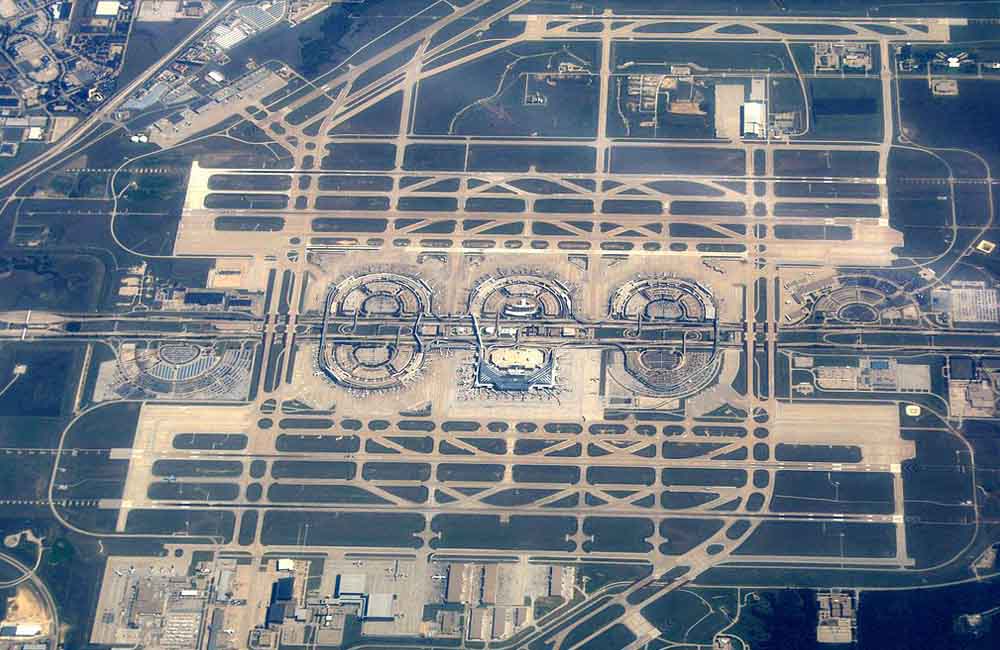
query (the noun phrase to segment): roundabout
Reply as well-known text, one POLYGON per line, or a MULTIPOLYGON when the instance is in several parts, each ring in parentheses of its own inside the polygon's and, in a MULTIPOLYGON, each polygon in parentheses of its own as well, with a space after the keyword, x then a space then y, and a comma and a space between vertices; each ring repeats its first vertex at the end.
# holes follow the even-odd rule
POLYGON ((479 282, 471 291, 468 306, 468 312, 476 318, 539 319, 560 319, 572 317, 572 302, 569 291, 562 283, 555 279, 527 274, 490 277, 479 282))
POLYGON ((614 319, 658 323, 678 322, 683 323, 695 323, 713 321, 716 317, 716 306, 711 293, 697 282, 676 278, 663 277, 638 279, 627 282, 614 291, 609 301, 609 316, 614 319))
POLYGON ((882 323, 916 322, 923 311, 906 289, 891 280, 873 275, 846 275, 834 278, 827 283, 812 290, 800 298, 808 307, 794 324, 813 324, 870 325, 882 323))
POLYGON ((251 343, 239 344, 199 344, 191 342, 170 342, 151 340, 138 342, 120 342, 115 345, 117 356, 115 361, 113 382, 116 392, 122 395, 133 395, 137 390, 143 393, 176 397, 187 396, 207 396, 219 399, 227 399, 239 392, 245 384, 253 363, 254 347, 251 343))
POLYGON ((320 364, 326 375, 337 383, 349 388, 368 390, 383 390, 395 388, 403 385, 417 374, 423 362, 424 354, 416 344, 335 343, 321 355, 320 364))
POLYGON ((432 293, 426 283, 421 280, 393 272, 373 272, 350 277, 333 286, 328 294, 326 306, 327 316, 355 317, 359 319, 372 318, 403 318, 427 315, 431 312, 432 293))
POLYGON ((386 342, 354 338, 359 329, 396 319, 416 321, 431 314, 432 292, 424 281, 394 272, 372 272, 352 276, 333 286, 327 296, 318 360, 320 370, 338 385, 357 390, 388 390, 402 386, 418 374, 424 359, 424 350, 412 327, 399 326, 394 341, 386 342), (339 319, 341 323, 330 323, 339 319))
POLYGON ((652 348, 629 350, 624 353, 624 369, 629 377, 618 380, 632 384, 628 387, 637 393, 652 396, 678 398, 690 396, 708 388, 717 378, 722 368, 722 354, 710 349, 700 350, 688 350, 683 348, 652 348))
MULTIPOLYGON (((721 369, 722 355, 703 331, 685 328, 679 339, 668 345, 623 349, 622 373, 618 381, 636 393, 651 396, 677 398, 689 396, 707 388, 717 377, 721 369)), ((634 336, 641 336, 644 328, 671 329, 671 326, 715 326, 717 307, 711 292, 696 281, 670 277, 649 277, 634 279, 618 287, 609 298, 609 318, 635 322, 639 325, 634 336)))

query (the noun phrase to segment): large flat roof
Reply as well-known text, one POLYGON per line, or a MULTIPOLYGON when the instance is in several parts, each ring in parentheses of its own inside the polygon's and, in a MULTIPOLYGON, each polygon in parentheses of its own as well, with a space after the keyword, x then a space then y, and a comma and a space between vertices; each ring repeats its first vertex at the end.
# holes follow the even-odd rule
POLYGON ((120 7, 118 0, 99 0, 96 5, 95 12, 95 16, 108 17, 115 16, 118 14, 120 7))

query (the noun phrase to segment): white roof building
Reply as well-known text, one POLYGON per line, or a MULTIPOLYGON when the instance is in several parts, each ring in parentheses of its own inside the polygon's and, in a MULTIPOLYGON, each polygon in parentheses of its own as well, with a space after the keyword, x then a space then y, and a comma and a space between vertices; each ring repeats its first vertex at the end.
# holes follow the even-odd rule
POLYGON ((95 11, 95 16, 102 17, 112 17, 117 15, 120 9, 120 5, 118 0, 98 0, 95 11))
POLYGON ((234 26, 218 25, 212 31, 213 41, 216 46, 223 50, 228 50, 247 38, 248 34, 238 25, 234 26))
POLYGON ((753 137, 760 138, 765 137, 767 130, 767 111, 766 104, 762 102, 747 102, 742 104, 740 111, 740 131, 743 137, 753 137))
POLYGON ((336 587, 336 592, 335 596, 342 594, 366 594, 366 575, 362 573, 360 574, 341 574, 338 579, 336 587))
POLYGON ((18 623, 15 628, 14 636, 19 637, 31 637, 36 636, 42 633, 42 626, 34 623, 18 623))
POLYGON ((393 618, 393 594, 389 593, 380 593, 378 594, 371 594, 368 598, 367 609, 365 613, 365 618, 372 619, 389 619, 393 618))

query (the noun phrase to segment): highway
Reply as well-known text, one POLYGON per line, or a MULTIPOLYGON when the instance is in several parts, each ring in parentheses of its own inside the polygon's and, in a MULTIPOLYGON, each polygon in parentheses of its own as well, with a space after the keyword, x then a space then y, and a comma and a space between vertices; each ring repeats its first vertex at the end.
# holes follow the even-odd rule
POLYGON ((98 109, 75 125, 59 142, 31 160, 0 177, 0 188, 7 186, 13 181, 24 178, 28 175, 42 170, 49 164, 84 141, 86 137, 92 135, 132 94, 150 80, 189 46, 213 27, 217 22, 228 14, 229 10, 238 4, 239 0, 229 0, 218 7, 217 11, 207 18, 185 38, 142 72, 131 82, 120 90, 98 109))
MULTIPOLYGON (((318 342, 323 338, 340 343, 367 341, 389 342, 414 336, 414 320, 385 318, 360 320, 335 316, 323 321, 321 317, 292 314, 280 321, 261 318, 233 318, 230 314, 207 312, 170 316, 162 315, 76 314, 56 315, 37 312, 0 312, 0 338, 35 341, 63 339, 89 341, 111 338, 145 340, 174 337, 183 340, 258 340, 266 330, 293 333, 302 341, 318 342), (69 322, 80 325, 67 330, 69 322)), ((582 321, 576 318, 536 321, 528 319, 503 320, 504 328, 512 328, 509 333, 499 334, 487 324, 481 325, 479 338, 472 333, 468 314, 425 316, 420 323, 437 331, 419 335, 427 347, 476 346, 477 340, 489 343, 581 347, 644 347, 685 343, 694 347, 738 347, 757 337, 744 335, 745 323, 682 323, 644 324, 637 336, 635 320, 582 321), (572 337, 563 333, 563 328, 575 328, 572 337)), ((851 349, 925 349, 940 353, 974 350, 982 354, 1000 354, 1000 331, 965 327, 932 327, 908 323, 880 324, 868 326, 832 321, 822 324, 779 325, 767 330, 770 339, 789 349, 825 347, 851 349)))

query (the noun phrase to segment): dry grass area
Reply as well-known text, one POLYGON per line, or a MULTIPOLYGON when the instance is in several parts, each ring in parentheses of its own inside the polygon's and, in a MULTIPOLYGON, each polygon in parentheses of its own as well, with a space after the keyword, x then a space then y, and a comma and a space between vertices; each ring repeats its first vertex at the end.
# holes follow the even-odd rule
POLYGON ((43 629, 47 628, 51 622, 43 602, 33 587, 25 583, 18 586, 14 595, 8 599, 5 622, 9 624, 30 623, 41 625, 43 629))

